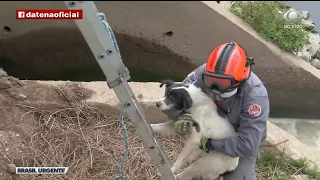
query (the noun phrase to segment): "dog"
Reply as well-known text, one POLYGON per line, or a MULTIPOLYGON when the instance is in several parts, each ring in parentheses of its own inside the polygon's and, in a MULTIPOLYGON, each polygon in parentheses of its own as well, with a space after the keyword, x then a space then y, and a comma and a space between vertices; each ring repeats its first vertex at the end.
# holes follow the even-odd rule
MULTIPOLYGON (((165 96, 156 102, 156 106, 162 111, 171 110, 190 113, 200 129, 193 128, 186 140, 186 142, 182 150, 171 168, 172 173, 174 174, 188 162, 192 164, 174 177, 178 180, 191 180, 194 178, 205 180, 214 180, 219 178, 223 174, 230 171, 233 171, 238 165, 239 157, 233 158, 221 152, 215 151, 211 151, 208 153, 199 148, 201 137, 205 137, 217 140, 225 139, 232 136, 236 136, 237 134, 232 126, 226 118, 219 115, 217 111, 217 107, 213 100, 199 88, 190 83, 185 85, 176 83, 171 80, 165 80, 160 84, 160 88, 164 85, 166 85, 165 96)), ((168 121, 170 122, 155 124, 150 124, 154 132, 165 135, 172 135, 176 133, 173 125, 174 121, 168 121)))

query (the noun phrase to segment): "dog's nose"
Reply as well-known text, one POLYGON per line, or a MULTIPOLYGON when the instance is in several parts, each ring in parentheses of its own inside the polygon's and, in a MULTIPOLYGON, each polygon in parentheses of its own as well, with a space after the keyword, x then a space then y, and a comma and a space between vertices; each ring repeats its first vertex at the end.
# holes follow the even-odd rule
POLYGON ((161 103, 160 102, 156 102, 156 106, 159 108, 161 105, 161 103))

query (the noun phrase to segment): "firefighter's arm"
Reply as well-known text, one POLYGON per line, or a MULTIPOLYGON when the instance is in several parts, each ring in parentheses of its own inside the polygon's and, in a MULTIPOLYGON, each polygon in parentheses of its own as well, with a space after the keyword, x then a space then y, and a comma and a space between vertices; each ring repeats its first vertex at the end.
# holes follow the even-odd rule
POLYGON ((187 76, 183 81, 182 83, 185 84, 193 84, 198 87, 199 87, 200 84, 198 83, 200 82, 202 77, 202 73, 204 72, 206 65, 207 64, 204 64, 200 66, 196 69, 187 75, 187 76))
POLYGON ((244 101, 242 107, 242 111, 240 115, 240 126, 238 129, 238 136, 232 137, 222 140, 211 140, 211 144, 214 150, 220 151, 227 155, 229 155, 232 157, 249 157, 253 156, 257 153, 263 137, 266 130, 266 126, 269 115, 269 100, 267 96, 256 96, 254 97, 247 97, 244 101))

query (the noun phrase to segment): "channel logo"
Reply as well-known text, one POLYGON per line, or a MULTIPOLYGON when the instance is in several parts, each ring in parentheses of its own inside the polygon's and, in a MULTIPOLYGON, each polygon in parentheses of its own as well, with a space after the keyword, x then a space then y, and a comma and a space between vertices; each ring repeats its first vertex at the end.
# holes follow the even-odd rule
POLYGON ((283 18, 289 22, 296 22, 300 21, 303 17, 302 13, 298 11, 292 9, 283 14, 283 18))
POLYGON ((66 9, 58 10, 43 10, 45 9, 39 10, 23 10, 19 9, 21 10, 16 10, 16 19, 21 20, 35 20, 39 19, 44 20, 44 19, 49 20, 69 20, 82 19, 83 17, 83 11, 79 9, 80 10, 70 10, 66 9))
POLYGON ((23 11, 17 11, 17 17, 18 19, 22 19, 25 18, 25 12, 23 11))

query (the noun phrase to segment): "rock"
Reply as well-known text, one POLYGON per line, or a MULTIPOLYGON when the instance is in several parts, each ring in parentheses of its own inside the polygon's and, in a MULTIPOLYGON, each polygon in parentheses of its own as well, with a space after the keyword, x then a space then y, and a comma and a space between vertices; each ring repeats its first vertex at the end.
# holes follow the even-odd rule
POLYGON ((12 85, 10 81, 9 81, 7 77, 2 77, 0 80, 0 89, 7 89, 11 87, 12 85))
POLYGON ((7 77, 8 76, 7 72, 5 72, 1 67, 0 69, 0 78, 3 77, 7 77))
POLYGON ((22 87, 23 86, 25 86, 25 82, 24 82, 20 80, 19 79, 18 85, 22 87))
POLYGON ((314 51, 312 51, 313 55, 312 54, 312 58, 315 58, 320 59, 320 36, 319 34, 311 33, 310 33, 308 34, 309 38, 309 42, 312 44, 314 44, 314 51), (317 51, 316 48, 316 47, 319 47, 317 51), (315 44, 318 43, 318 45, 315 44))
POLYGON ((308 175, 295 175, 294 177, 293 175, 293 180, 309 180, 309 179, 308 175))
POLYGON ((297 53, 297 56, 304 60, 308 62, 310 62, 310 61, 312 58, 310 53, 305 49, 301 50, 301 51, 297 53))
POLYGON ((21 93, 14 89, 10 88, 11 89, 7 89, 8 92, 11 97, 22 100, 25 99, 27 99, 27 96, 21 93))
POLYGON ((16 171, 16 165, 14 164, 6 164, 6 170, 10 173, 15 173, 16 171))
POLYGON ((306 44, 303 48, 298 55, 299 57, 307 61, 309 61, 314 58, 319 58, 320 54, 319 50, 320 48, 320 38, 319 34, 317 34, 309 33, 308 36, 309 44, 306 44))
POLYGON ((313 21, 309 20, 302 19, 301 22, 302 24, 306 26, 307 29, 311 30, 315 28, 315 23, 313 21))
POLYGON ((15 97, 14 95, 15 98, 23 100, 21 99, 27 99, 27 96, 21 93, 18 93, 15 97))
POLYGON ((318 69, 320 69, 320 60, 318 59, 314 59, 311 61, 311 65, 318 69))
POLYGON ((310 41, 315 41, 319 43, 320 43, 320 35, 317 33, 310 33, 308 34, 309 40, 310 41))
POLYGON ((307 11, 301 11, 302 17, 303 19, 308 20, 310 16, 310 13, 307 11))
POLYGON ((17 78, 11 76, 7 78, 9 79, 8 80, 14 85, 24 86, 25 84, 25 83, 21 81, 17 78))
POLYGON ((319 50, 320 48, 320 44, 317 42, 313 40, 314 41, 310 41, 310 44, 305 45, 304 49, 310 54, 311 58, 315 58, 314 57, 319 50))
POLYGON ((313 58, 320 59, 320 49, 318 49, 318 51, 314 54, 313 58))
POLYGON ((316 58, 314 57, 315 55, 318 51, 320 47, 320 45, 317 43, 311 42, 313 43, 308 44, 304 47, 304 51, 301 52, 308 52, 310 57, 309 62, 312 58, 316 58))

